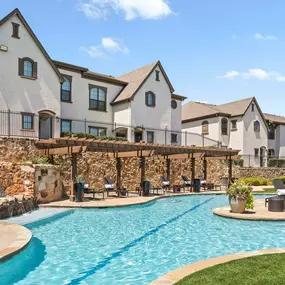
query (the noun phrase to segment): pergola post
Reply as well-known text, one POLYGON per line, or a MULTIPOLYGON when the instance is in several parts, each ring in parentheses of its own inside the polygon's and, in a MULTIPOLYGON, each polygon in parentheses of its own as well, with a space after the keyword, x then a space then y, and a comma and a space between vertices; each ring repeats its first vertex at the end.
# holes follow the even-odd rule
POLYGON ((140 159, 141 176, 140 190, 141 194, 143 193, 144 189, 145 172, 145 157, 143 156, 141 156, 140 159))
POLYGON ((71 177, 72 179, 70 195, 70 201, 74 201, 75 199, 74 184, 76 180, 77 174, 77 160, 78 154, 76 153, 72 153, 71 158, 71 177))
POLYGON ((228 160, 228 176, 229 186, 231 185, 232 181, 232 160, 231 155, 228 160))
POLYGON ((121 173, 122 163, 121 158, 116 158, 116 186, 118 190, 121 186, 121 173))
POLYGON ((203 177, 204 175, 203 179, 206 180, 207 180, 207 161, 205 157, 204 156, 203 165, 203 177))
POLYGON ((195 159, 192 153, 190 164, 191 168, 191 191, 195 190, 194 189, 194 185, 195 173, 195 159))
POLYGON ((166 171, 167 181, 171 182, 170 181, 171 177, 171 168, 170 170, 171 161, 168 157, 166 160, 166 171))

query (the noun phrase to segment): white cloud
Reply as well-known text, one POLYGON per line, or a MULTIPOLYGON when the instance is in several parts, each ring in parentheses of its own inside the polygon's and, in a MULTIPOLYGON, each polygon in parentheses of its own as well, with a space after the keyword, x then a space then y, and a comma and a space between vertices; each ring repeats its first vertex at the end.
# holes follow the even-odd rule
POLYGON ((78 11, 82 11, 85 15, 87 17, 91 19, 98 19, 102 18, 106 19, 112 10, 118 14, 123 14, 126 20, 132 20, 136 18, 149 19, 159 19, 169 15, 173 13, 169 5, 169 0, 88 0, 88 2, 80 2, 76 7, 78 11))
POLYGON ((102 57, 107 56, 108 53, 114 53, 118 52, 126 54, 130 52, 128 48, 125 45, 122 40, 116 40, 112 38, 108 37, 105 37, 101 39, 101 44, 94 46, 84 47, 80 47, 79 50, 82 51, 86 52, 92 57, 102 57))
POLYGON ((119 40, 116 40, 109 37, 105 37, 107 38, 102 38, 101 43, 101 44, 103 48, 112 52, 116 52, 129 53, 129 49, 125 46, 123 42, 119 43, 119 40))
POLYGON ((240 73, 237 71, 233 70, 233 71, 226 72, 224 75, 216 77, 219 79, 224 79, 222 78, 228 79, 232 79, 238 76, 239 76, 240 73))
POLYGON ((248 79, 255 78, 261 80, 268 80, 270 79, 269 74, 265 71, 261 69, 250 69, 246 72, 241 74, 245 77, 244 78, 248 79))
POLYGON ((262 69, 257 68, 255 69, 250 69, 246 72, 239 72, 234 70, 232 71, 227 72, 223 75, 222 76, 218 76, 217 79, 233 79, 237 77, 240 77, 244 79, 256 79, 264 81, 267 80, 271 80, 281 82, 285 82, 285 76, 284 76, 277 72, 276 71, 268 72, 262 69))
POLYGON ((104 57, 106 55, 102 49, 101 46, 91 46, 87 47, 80 47, 79 50, 82 51, 86 52, 92 57, 104 57))
POLYGON ((269 35, 263 35, 259 33, 256 33, 253 37, 255 38, 253 39, 260 40, 278 40, 279 38, 275 36, 269 35))

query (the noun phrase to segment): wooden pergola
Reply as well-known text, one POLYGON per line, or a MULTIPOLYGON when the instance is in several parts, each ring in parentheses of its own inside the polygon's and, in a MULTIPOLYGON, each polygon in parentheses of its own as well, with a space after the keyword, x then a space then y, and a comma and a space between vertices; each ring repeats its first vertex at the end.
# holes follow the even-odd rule
POLYGON ((204 177, 206 180, 207 174, 207 161, 213 159, 228 160, 228 177, 230 182, 232 178, 232 160, 238 158, 239 150, 228 149, 226 148, 189 146, 183 146, 156 144, 144 143, 146 142, 135 143, 126 141, 106 140, 85 138, 68 137, 64 137, 56 139, 41 140, 36 143, 36 147, 41 150, 41 155, 71 155, 72 175, 73 181, 77 175, 77 158, 79 153, 86 152, 102 152, 107 153, 110 158, 116 159, 116 172, 117 170, 116 184, 117 188, 121 186, 121 167, 122 165, 121 158, 134 157, 140 157, 141 179, 141 187, 143 187, 143 182, 145 178, 145 157, 160 156, 166 159, 166 168, 167 179, 170 180, 170 175, 171 159, 190 159, 191 167, 191 184, 193 185, 195 174, 195 160, 198 158, 203 159, 203 167, 204 177))

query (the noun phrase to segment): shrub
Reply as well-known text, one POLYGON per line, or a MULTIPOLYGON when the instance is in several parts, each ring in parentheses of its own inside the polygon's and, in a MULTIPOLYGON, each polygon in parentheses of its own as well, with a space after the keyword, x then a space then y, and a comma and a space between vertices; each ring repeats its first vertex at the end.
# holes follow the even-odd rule
POLYGON ((242 181, 242 183, 247 184, 253 186, 264 186, 271 185, 271 181, 265 178, 261 177, 244 177, 240 178, 240 181, 242 181))
POLYGON ((233 165, 234 165, 238 166, 243 167, 244 161, 243 159, 235 159, 237 160, 233 160, 233 165))
POLYGON ((279 180, 282 180, 284 184, 285 182, 285 176, 280 176, 273 179, 279 180))
POLYGON ((68 137, 85 138, 91 138, 95 139, 110 140, 123 141, 127 141, 127 139, 126 138, 122 138, 107 136, 98 136, 91 134, 85 133, 65 132, 64 132, 60 134, 62 135, 60 136, 64 137, 68 137))

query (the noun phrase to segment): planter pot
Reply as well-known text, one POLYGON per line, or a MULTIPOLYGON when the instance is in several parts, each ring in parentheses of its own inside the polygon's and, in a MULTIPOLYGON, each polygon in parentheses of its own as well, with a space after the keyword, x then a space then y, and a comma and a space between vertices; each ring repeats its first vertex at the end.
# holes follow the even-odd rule
POLYGON ((232 212, 235 213, 243 213, 245 211, 247 200, 245 199, 240 199, 232 197, 229 197, 229 202, 231 209, 232 212))

